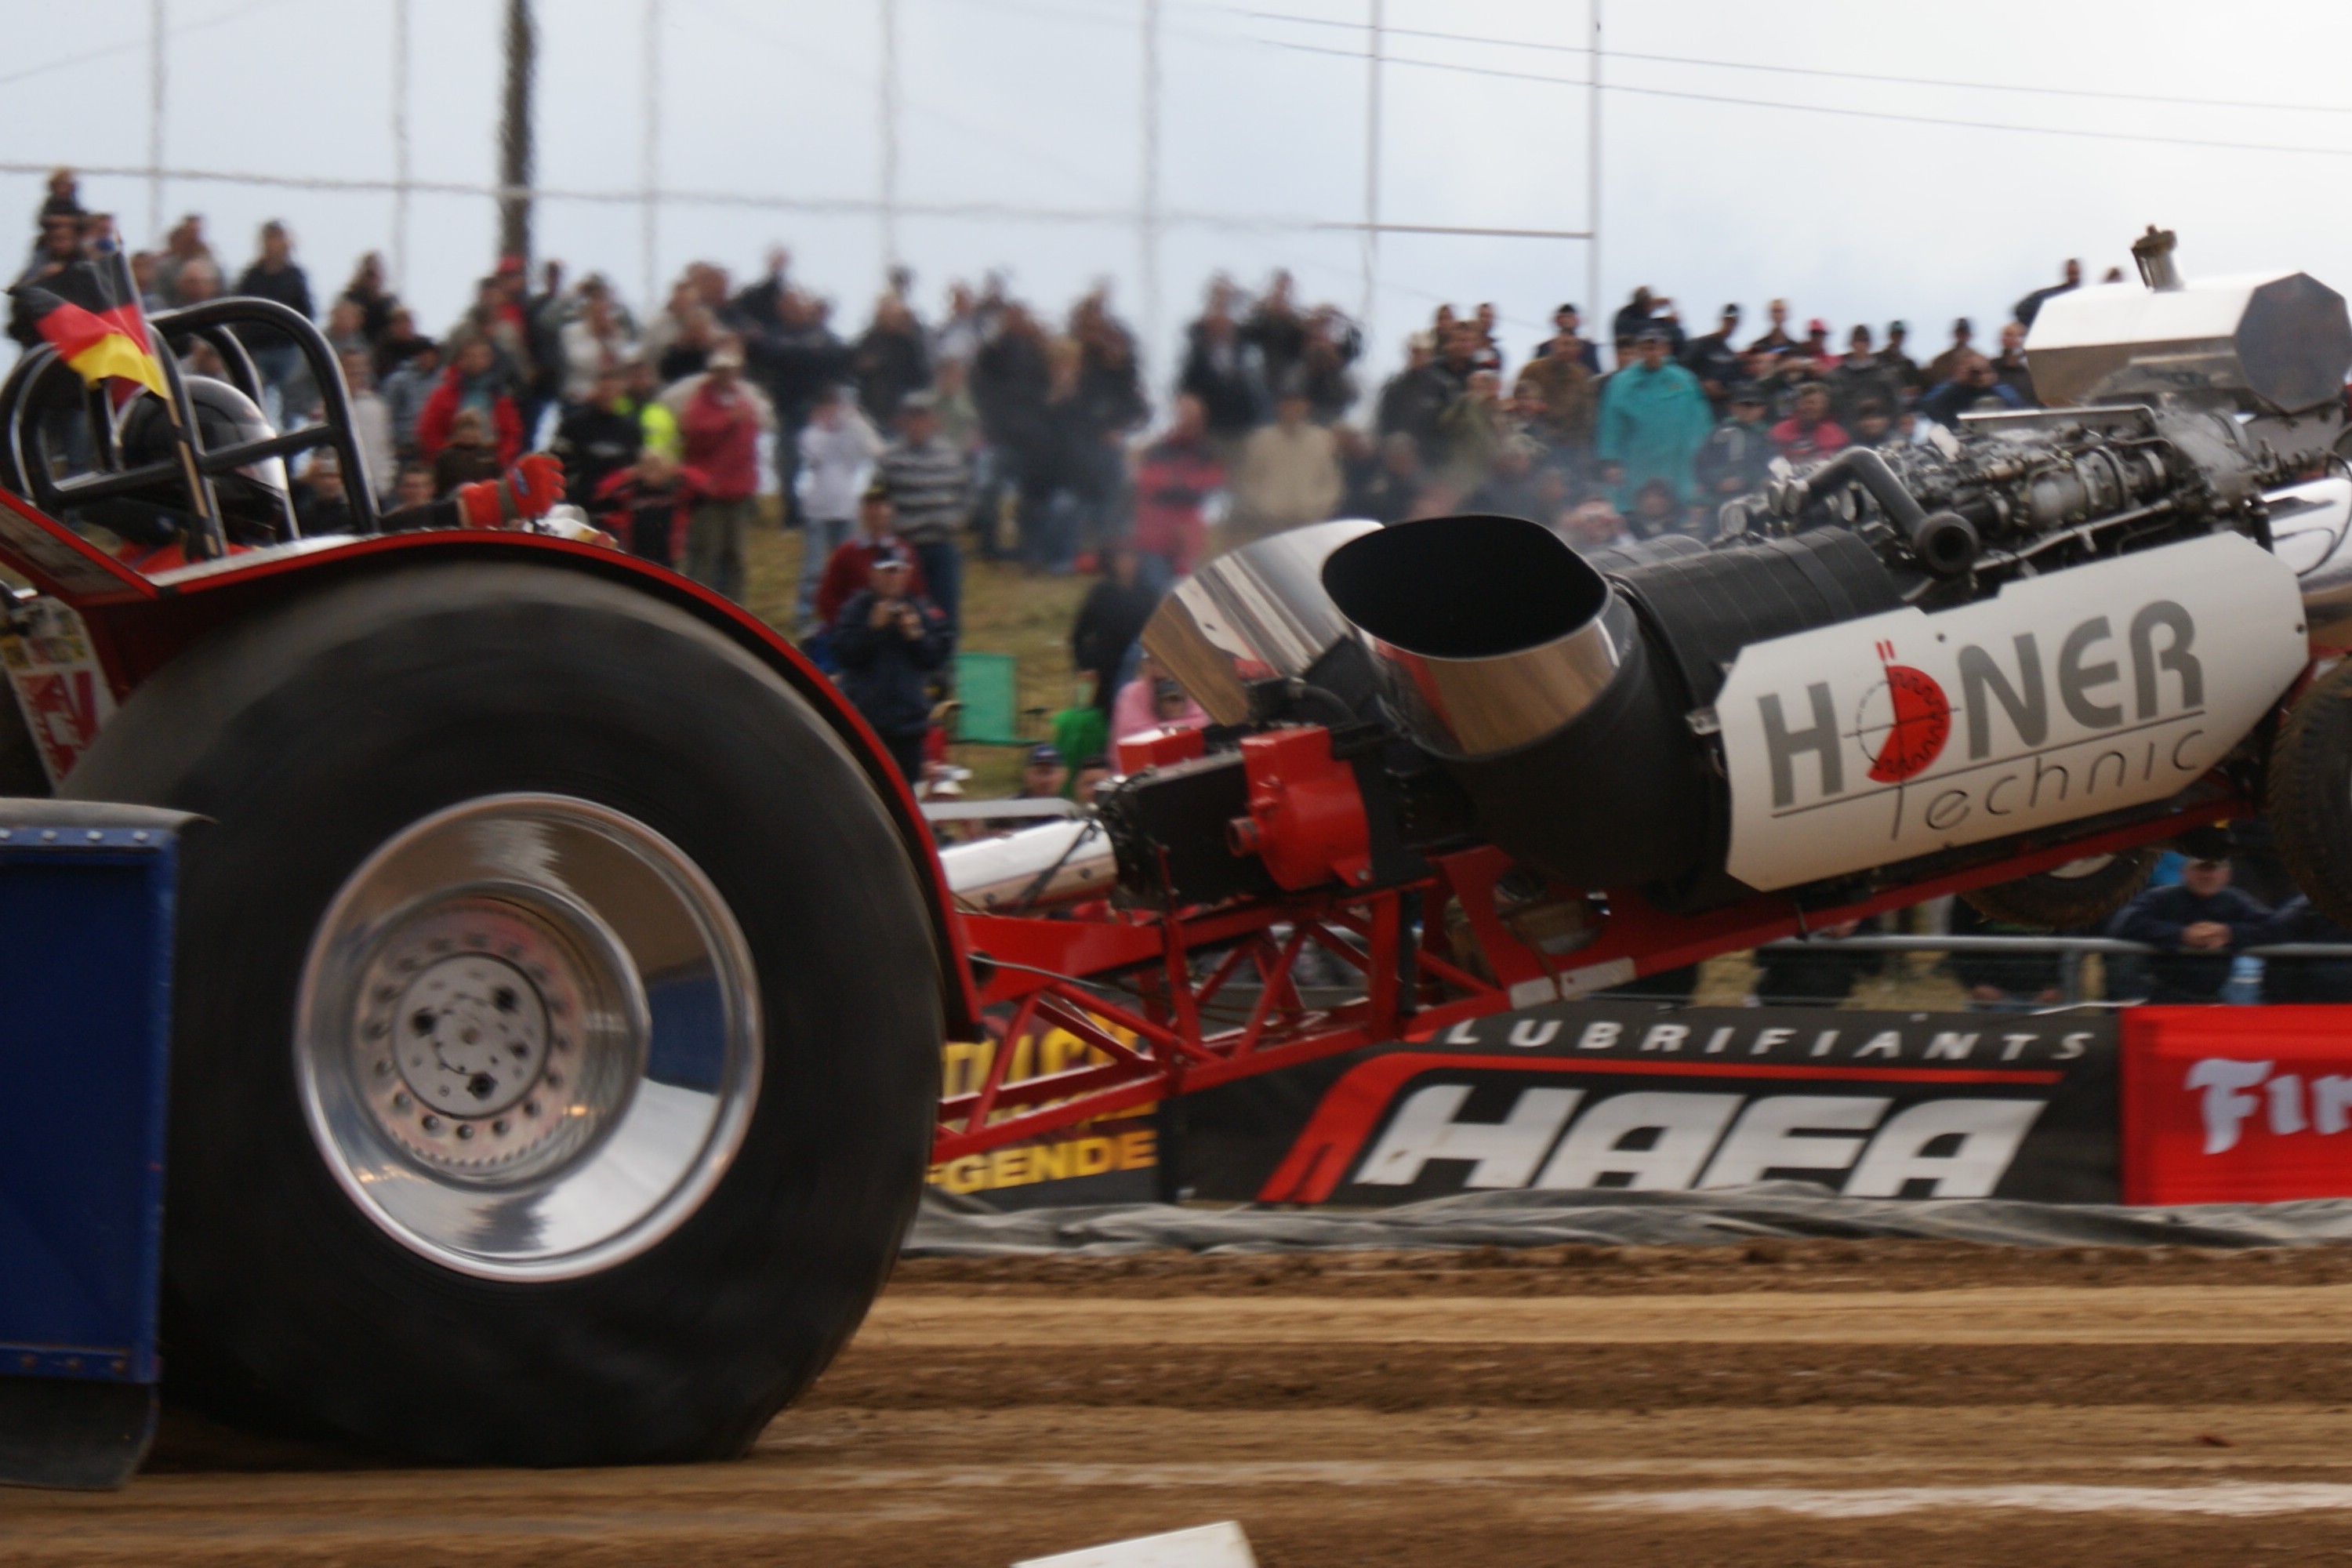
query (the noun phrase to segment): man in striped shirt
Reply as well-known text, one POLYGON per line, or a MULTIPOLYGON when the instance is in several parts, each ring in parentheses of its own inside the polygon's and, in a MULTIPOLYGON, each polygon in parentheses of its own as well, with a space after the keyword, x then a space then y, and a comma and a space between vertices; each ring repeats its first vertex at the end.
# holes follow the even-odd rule
POLYGON ((944 614, 951 634, 960 625, 961 554, 958 535, 971 514, 971 478, 967 457, 941 435, 932 393, 918 390, 902 399, 898 420, 902 436, 886 449, 877 462, 877 476, 887 490, 897 521, 898 536, 912 549, 932 603, 944 614))

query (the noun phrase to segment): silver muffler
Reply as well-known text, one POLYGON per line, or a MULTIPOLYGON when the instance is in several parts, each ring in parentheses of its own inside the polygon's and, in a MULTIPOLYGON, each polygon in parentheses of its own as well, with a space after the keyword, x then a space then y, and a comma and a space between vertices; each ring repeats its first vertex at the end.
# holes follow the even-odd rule
POLYGON ((1349 541, 1381 531, 1381 523, 1364 520, 1339 520, 1287 531, 1213 558, 1175 585, 1147 625, 1140 639, 1145 649, 1219 725, 1238 725, 1249 720, 1248 683, 1274 677, 1315 680, 1327 656, 1351 640, 1348 624, 1326 594, 1319 576, 1326 558, 1349 541))
POLYGON ((1711 816, 1705 768, 1665 659, 1654 654, 1633 607, 1601 574, 1549 530, 1518 518, 1464 516, 1403 523, 1357 538, 1333 552, 1323 569, 1323 585, 1367 653, 1390 716, 1463 787, 1490 840, 1575 889, 1661 883, 1690 872, 1704 856, 1711 816))
POLYGON ((986 838, 943 847, 939 853, 950 892, 961 909, 977 913, 1021 913, 1108 895, 1116 882, 1117 871, 1111 842, 1097 817, 1086 816, 1055 821, 986 838))

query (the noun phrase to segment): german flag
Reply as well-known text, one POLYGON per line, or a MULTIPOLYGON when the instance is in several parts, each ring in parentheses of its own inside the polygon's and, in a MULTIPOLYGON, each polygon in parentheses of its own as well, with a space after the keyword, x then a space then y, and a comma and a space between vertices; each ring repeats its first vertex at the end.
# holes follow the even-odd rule
POLYGON ((8 291, 16 301, 16 323, 31 326, 92 387, 111 377, 142 385, 162 398, 169 395, 162 371, 150 349, 148 331, 136 298, 121 298, 107 267, 84 259, 45 277, 22 282, 8 291))

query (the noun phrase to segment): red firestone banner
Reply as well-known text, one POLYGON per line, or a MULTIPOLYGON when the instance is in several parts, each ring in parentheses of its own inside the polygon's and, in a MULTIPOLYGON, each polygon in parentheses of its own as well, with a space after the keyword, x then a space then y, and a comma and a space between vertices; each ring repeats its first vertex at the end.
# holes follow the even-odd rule
POLYGON ((2352 1006, 2140 1007, 2122 1011, 2122 1188, 2127 1204, 2184 1204, 2352 1196, 2352 1006))

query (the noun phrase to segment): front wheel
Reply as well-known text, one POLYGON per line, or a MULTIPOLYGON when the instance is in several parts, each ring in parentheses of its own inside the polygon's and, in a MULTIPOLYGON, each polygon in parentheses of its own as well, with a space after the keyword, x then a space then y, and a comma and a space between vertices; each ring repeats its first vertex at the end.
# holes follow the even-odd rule
POLYGON ((561 1464, 680 1460, 739 1453, 852 1332, 886 1274, 919 1191, 934 1113, 941 1010, 931 933, 909 857, 868 780, 824 722, 771 670, 698 621, 646 595, 559 568, 479 563, 403 569, 332 587, 231 628, 175 661, 125 705, 68 784, 74 795, 175 805, 210 817, 184 847, 166 1227, 166 1352, 178 1386, 232 1415, 290 1418, 406 1455, 453 1461, 561 1464))

